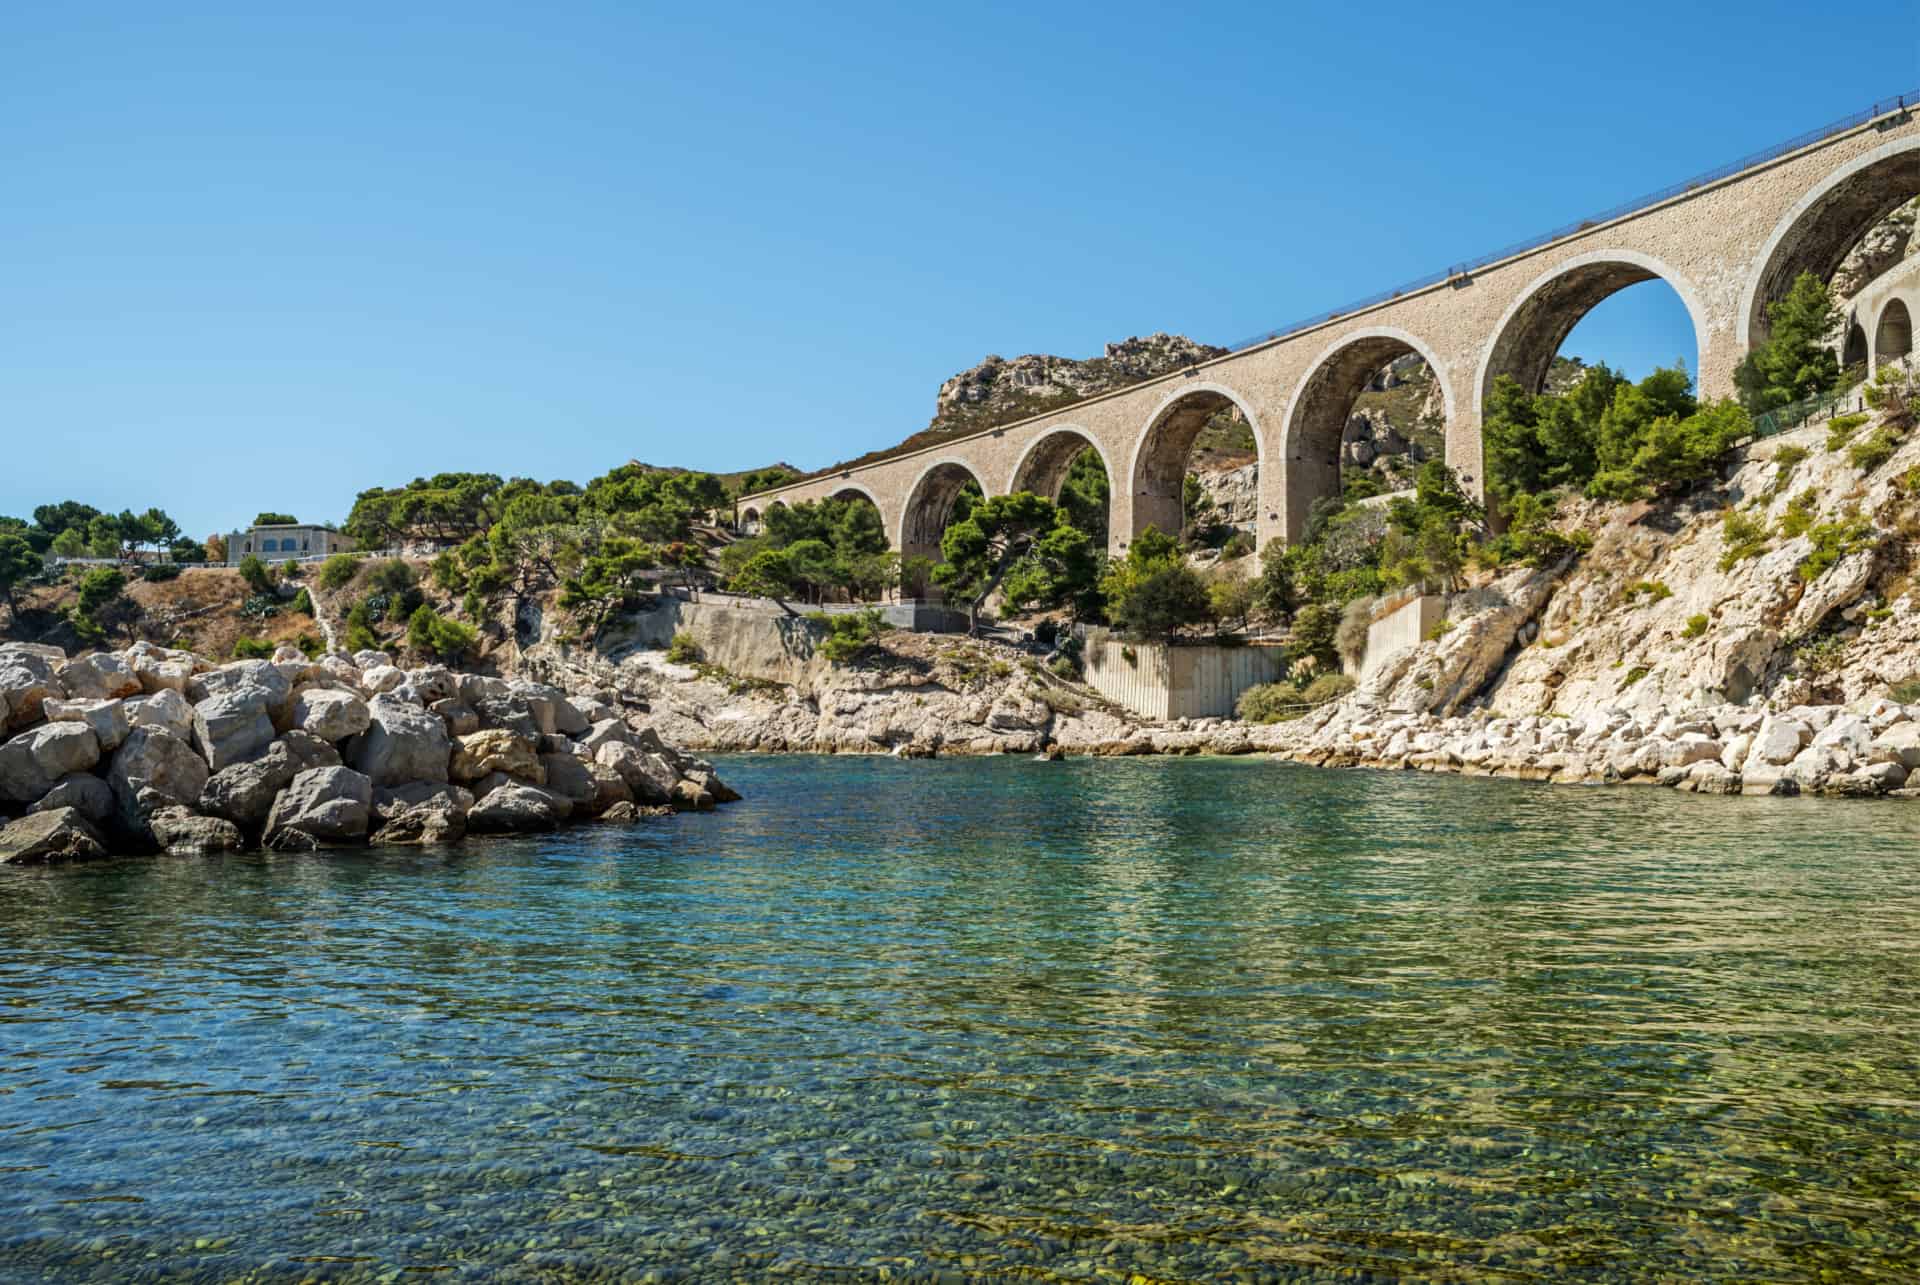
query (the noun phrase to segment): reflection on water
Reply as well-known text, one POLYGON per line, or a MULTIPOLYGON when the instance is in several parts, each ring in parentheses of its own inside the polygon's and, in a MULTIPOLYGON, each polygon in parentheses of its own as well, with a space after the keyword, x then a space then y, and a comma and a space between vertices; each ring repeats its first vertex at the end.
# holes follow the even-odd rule
POLYGON ((1919 809, 1320 771, 1258 761, 949 762, 787 758, 727 762, 750 802, 713 816, 432 852, 134 861, 0 878, 0 1278, 390 1279, 405 1269, 566 1279, 818 1277, 1127 1279, 1428 1277, 1439 1279, 1909 1277, 1920 1269, 1919 809))

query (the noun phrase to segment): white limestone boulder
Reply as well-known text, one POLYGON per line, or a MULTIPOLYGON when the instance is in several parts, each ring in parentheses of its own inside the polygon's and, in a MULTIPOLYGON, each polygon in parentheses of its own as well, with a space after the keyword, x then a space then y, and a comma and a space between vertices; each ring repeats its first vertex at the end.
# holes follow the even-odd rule
POLYGON ((368 704, 355 693, 336 689, 310 688, 299 693, 294 699, 291 718, 294 726, 325 741, 338 742, 367 731, 371 722, 368 704))
POLYGON ((64 721, 43 724, 16 735, 0 747, 0 799, 17 803, 32 803, 50 791, 61 778, 71 773, 88 771, 100 760, 99 741, 90 727, 80 722, 64 721))
POLYGON ((59 671, 60 681, 70 696, 81 699, 100 700, 118 699, 139 694, 144 690, 140 680, 130 665, 119 656, 104 652, 87 655, 68 662, 59 671))
POLYGON ((446 782, 452 746, 444 723, 438 716, 414 705, 380 694, 369 703, 369 730, 348 740, 342 754, 349 765, 371 778, 376 785, 395 786, 421 781, 446 782))
POLYGON ((122 743, 131 729, 126 703, 120 699, 49 699, 42 708, 45 715, 52 722, 80 722, 92 729, 103 752, 110 752, 122 743))

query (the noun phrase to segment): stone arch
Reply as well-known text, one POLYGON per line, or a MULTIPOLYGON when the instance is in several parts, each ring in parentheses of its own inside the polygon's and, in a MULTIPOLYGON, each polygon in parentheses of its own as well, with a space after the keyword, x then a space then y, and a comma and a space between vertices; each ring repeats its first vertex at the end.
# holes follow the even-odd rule
POLYGON ((1318 355, 1290 398, 1283 422, 1283 455, 1286 471, 1286 508, 1284 538, 1296 541, 1304 532, 1309 510, 1316 499, 1341 492, 1340 448, 1351 409, 1373 375, 1396 358, 1409 353, 1422 357, 1441 387, 1445 421, 1453 423, 1455 411, 1450 373, 1429 345, 1406 331, 1392 327, 1370 327, 1354 331, 1333 342, 1318 355))
MULTIPOLYGON (((1201 429, 1212 415, 1230 405, 1238 408, 1252 430, 1261 474, 1266 473, 1265 436, 1261 425, 1243 395, 1224 385, 1196 380, 1182 385, 1162 399, 1137 437, 1127 475, 1131 496, 1131 528, 1124 533, 1128 543, 1150 524, 1169 534, 1178 534, 1183 522, 1183 490, 1188 456, 1201 429)), ((1110 483, 1117 485, 1117 479, 1109 472, 1110 483)))
POLYGON ((1909 355, 1913 348, 1912 319, 1907 303, 1897 297, 1892 297, 1883 304, 1876 322, 1872 349, 1874 365, 1878 366, 1909 355))
POLYGON ((829 497, 836 500, 845 500, 858 497, 866 500, 884 513, 884 508, 872 490, 862 483, 851 481, 844 481, 829 497))
POLYGON ((1540 275, 1521 291, 1502 317, 1483 356, 1474 387, 1477 404, 1483 406, 1497 376, 1509 375, 1530 392, 1540 392, 1555 355, 1570 332, 1597 304, 1626 287, 1657 278, 1672 288, 1685 306, 1693 323, 1699 364, 1706 366, 1708 347, 1707 313, 1692 282, 1659 259, 1633 250, 1605 250, 1577 256, 1540 275))
POLYGON ((992 494, 971 466, 959 459, 949 457, 927 464, 908 489, 900 515, 899 536, 895 543, 903 559, 919 557, 940 558, 941 537, 950 521, 955 500, 968 482, 975 483, 984 495, 992 494))
POLYGON ((1869 358, 1868 340, 1865 331, 1859 320, 1856 318, 1849 321, 1841 355, 1843 367, 1865 366, 1869 358))
POLYGON ((1007 494, 1025 490, 1049 499, 1057 500, 1073 460, 1089 447, 1096 452, 1111 484, 1115 474, 1105 448, 1090 434, 1074 425, 1057 425, 1051 427, 1028 444, 1008 477, 1007 494))
POLYGON ((1769 334, 1768 306, 1783 297, 1801 271, 1809 271, 1827 282, 1850 249, 1869 228, 1898 206, 1920 193, 1920 139, 1910 138, 1888 143, 1842 166, 1797 202, 1777 224, 1758 255, 1744 289, 1737 318, 1738 351, 1746 352, 1769 334))

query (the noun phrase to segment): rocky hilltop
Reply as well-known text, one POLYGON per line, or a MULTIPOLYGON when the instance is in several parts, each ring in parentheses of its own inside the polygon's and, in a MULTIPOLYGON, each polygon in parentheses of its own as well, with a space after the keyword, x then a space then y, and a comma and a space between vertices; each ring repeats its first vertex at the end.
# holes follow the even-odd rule
POLYGON ((645 810, 704 809, 737 798, 703 761, 684 756, 629 720, 615 692, 568 695, 550 687, 429 666, 403 671, 382 651, 310 659, 296 647, 282 647, 272 659, 215 664, 198 655, 144 643, 69 659, 60 648, 18 643, 0 644, 0 792, 0 864, 77 860, 117 853, 216 853, 261 846, 278 851, 456 841, 467 833, 543 831, 574 820, 634 821, 645 810))

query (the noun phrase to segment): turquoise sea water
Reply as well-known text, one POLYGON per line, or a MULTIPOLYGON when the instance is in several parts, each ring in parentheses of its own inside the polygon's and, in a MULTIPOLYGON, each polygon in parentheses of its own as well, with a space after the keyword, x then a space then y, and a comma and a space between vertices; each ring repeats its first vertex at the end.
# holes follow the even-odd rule
POLYGON ((714 815, 421 852, 127 861, 49 871, 0 870, 0 1279, 401 1279, 426 1271, 473 1279, 1400 1279, 1914 1279, 1920 1257, 1920 810, 1895 803, 1746 800, 1301 768, 1256 760, 934 761, 792 758, 725 760, 748 801, 714 815))

